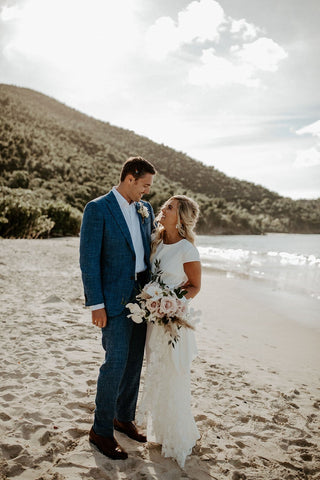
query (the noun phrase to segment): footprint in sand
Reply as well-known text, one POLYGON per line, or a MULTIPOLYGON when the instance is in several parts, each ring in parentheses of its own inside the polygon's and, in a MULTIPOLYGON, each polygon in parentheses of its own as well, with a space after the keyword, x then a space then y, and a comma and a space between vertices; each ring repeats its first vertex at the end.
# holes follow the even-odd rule
POLYGON ((92 468, 87 472, 88 473, 83 474, 83 478, 86 478, 92 480, 98 479, 105 480, 110 480, 111 478, 108 474, 101 469, 96 467, 92 468))
POLYGON ((89 413, 93 413, 95 409, 95 406, 93 402, 83 403, 79 402, 71 402, 65 405, 69 410, 85 409, 84 410, 89 413))
POLYGON ((207 418, 207 416, 200 414, 199 414, 195 416, 195 421, 198 422, 204 420, 208 419, 207 418))
POLYGON ((317 418, 317 415, 315 414, 311 414, 307 416, 307 421, 306 426, 310 428, 310 424, 314 422, 317 418))
POLYGON ((74 439, 78 439, 80 438, 88 435, 88 430, 86 429, 72 428, 68 430, 67 429, 67 433, 74 439))
POLYGON ((244 473, 241 473, 237 471, 235 471, 232 476, 232 480, 246 480, 247 477, 246 476, 244 473))
POLYGON ((244 442, 238 441, 234 443, 238 446, 238 448, 242 449, 246 447, 246 444, 242 443, 244 442))
POLYGON ((24 466, 19 463, 20 464, 14 464, 13 466, 9 467, 8 466, 6 472, 6 476, 5 478, 15 477, 21 475, 26 469, 24 466))
POLYGON ((87 382, 86 382, 88 386, 91 386, 96 385, 96 380, 87 380, 87 382))
POLYGON ((12 394, 6 394, 2 396, 2 399, 7 402, 10 402, 16 399, 16 396, 12 394))
POLYGON ((41 303, 45 304, 52 303, 59 303, 64 301, 59 297, 55 295, 52 295, 48 297, 41 303))
POLYGON ((313 404, 313 407, 317 409, 320 409, 320 400, 316 400, 313 404))
POLYGON ((28 440, 32 437, 33 437, 36 432, 41 429, 43 430, 43 426, 42 424, 38 424, 28 423, 24 422, 24 423, 21 428, 21 429, 23 436, 24 439, 28 440))
POLYGON ((276 424, 283 425, 287 423, 288 423, 288 417, 282 414, 276 414, 272 417, 272 421, 276 424))
POLYGON ((42 424, 43 425, 49 425, 52 423, 52 419, 42 417, 40 412, 38 411, 34 411, 36 412, 25 412, 24 415, 25 420, 28 419, 33 420, 42 424))
POLYGON ((313 457, 311 454, 305 453, 303 453, 300 455, 302 460, 305 461, 309 462, 312 461, 313 457))
POLYGON ((13 459, 19 456, 19 454, 23 451, 23 447, 21 445, 15 444, 1 444, 0 447, 2 454, 5 459, 13 459))
POLYGON ((4 421, 5 422, 11 420, 11 417, 6 414, 7 413, 1 412, 0 413, 0 420, 4 421))
POLYGON ((291 445, 302 447, 315 447, 317 446, 312 443, 308 442, 305 438, 302 438, 298 439, 290 440, 289 439, 288 444, 291 445))

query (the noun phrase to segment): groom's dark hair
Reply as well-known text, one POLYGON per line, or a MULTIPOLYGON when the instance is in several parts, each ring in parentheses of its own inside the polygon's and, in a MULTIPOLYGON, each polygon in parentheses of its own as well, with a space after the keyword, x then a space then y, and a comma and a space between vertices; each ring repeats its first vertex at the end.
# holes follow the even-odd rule
POLYGON ((142 177, 147 173, 154 175, 156 174, 156 170, 154 166, 149 162, 140 156, 130 157, 124 164, 121 171, 120 179, 121 183, 129 174, 133 175, 135 179, 142 177))

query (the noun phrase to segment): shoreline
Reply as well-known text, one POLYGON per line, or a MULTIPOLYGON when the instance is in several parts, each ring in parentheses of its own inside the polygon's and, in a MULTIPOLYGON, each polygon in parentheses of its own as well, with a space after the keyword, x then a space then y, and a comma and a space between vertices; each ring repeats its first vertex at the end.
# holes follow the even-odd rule
POLYGON ((203 324, 203 331, 199 326, 197 334, 199 345, 207 344, 208 349, 210 343, 206 336, 217 345, 225 345, 223 361, 227 364, 229 355, 232 361, 255 358, 255 362, 249 363, 254 372, 254 363, 266 361, 270 368, 279 370, 279 374, 289 380, 288 374, 301 380, 306 377, 306 368, 309 368, 309 373, 315 385, 319 383, 320 377, 318 366, 320 362, 320 332, 318 300, 277 290, 270 285, 252 280, 245 280, 237 278, 229 278, 225 275, 204 273, 201 292, 192 302, 193 308, 202 310, 203 324))
POLYGON ((1 390, 0 439, 0 478, 15 480, 142 480, 169 480, 180 478, 195 480, 227 479, 268 480, 319 479, 320 459, 319 421, 320 415, 319 349, 320 331, 316 326, 300 324, 302 315, 313 318, 312 302, 301 302, 295 297, 248 280, 204 273, 201 292, 190 304, 193 308, 202 310, 202 323, 197 326, 196 335, 199 353, 192 365, 192 407, 201 436, 182 471, 173 459, 161 457, 159 445, 140 445, 117 432, 116 437, 129 454, 129 460, 115 462, 101 455, 88 441, 88 432, 92 424, 96 383, 99 367, 103 360, 100 332, 90 324, 90 311, 84 308, 83 294, 78 263, 78 237, 66 237, 60 239, 1 241, 0 261, 2 345, 0 359, 3 369, 1 390))

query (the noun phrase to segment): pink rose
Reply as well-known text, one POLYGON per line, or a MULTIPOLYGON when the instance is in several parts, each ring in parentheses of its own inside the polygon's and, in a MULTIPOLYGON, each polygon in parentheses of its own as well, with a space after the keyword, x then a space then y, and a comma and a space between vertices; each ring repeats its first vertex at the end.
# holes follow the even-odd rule
POLYGON ((158 308, 159 303, 158 299, 157 299, 150 298, 146 300, 145 306, 150 312, 152 314, 156 312, 158 308))
POLYGON ((171 316, 175 315, 177 308, 176 300, 174 297, 168 296, 170 297, 162 297, 160 302, 159 311, 161 314, 171 316))

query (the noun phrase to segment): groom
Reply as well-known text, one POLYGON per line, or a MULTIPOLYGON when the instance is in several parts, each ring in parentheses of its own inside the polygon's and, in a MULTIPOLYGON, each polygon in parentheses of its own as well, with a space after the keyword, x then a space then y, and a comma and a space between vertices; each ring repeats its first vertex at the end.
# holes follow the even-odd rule
POLYGON ((100 369, 97 385, 96 404, 94 423, 89 434, 89 440, 105 455, 113 459, 125 459, 129 456, 114 438, 114 428, 139 442, 146 442, 146 437, 137 431, 134 421, 144 349, 146 330, 146 324, 137 324, 128 319, 125 305, 132 300, 149 279, 150 269, 150 238, 154 220, 154 214, 150 204, 141 200, 143 195, 149 193, 156 171, 152 164, 141 157, 131 157, 123 164, 119 185, 115 187, 107 194, 88 203, 84 211, 80 236, 80 264, 84 289, 86 306, 90 306, 92 313, 92 323, 102 329, 102 344, 105 351, 105 360, 100 369))

